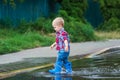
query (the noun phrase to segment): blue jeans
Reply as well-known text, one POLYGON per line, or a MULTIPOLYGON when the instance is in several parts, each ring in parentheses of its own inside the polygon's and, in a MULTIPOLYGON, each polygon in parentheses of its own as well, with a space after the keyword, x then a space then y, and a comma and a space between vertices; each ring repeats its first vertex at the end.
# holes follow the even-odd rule
POLYGON ((58 51, 58 56, 56 60, 55 67, 54 69, 48 71, 53 74, 55 74, 60 73, 62 69, 63 65, 66 71, 66 73, 67 73, 71 74, 72 72, 72 67, 70 66, 72 66, 70 62, 68 60, 69 55, 69 51, 67 52, 63 51, 65 50, 62 50, 58 51))
POLYGON ((68 61, 69 53, 71 51, 65 52, 64 50, 60 50, 59 52, 58 50, 58 56, 56 62, 57 65, 58 63, 61 67, 65 65, 66 64, 71 63, 68 61))

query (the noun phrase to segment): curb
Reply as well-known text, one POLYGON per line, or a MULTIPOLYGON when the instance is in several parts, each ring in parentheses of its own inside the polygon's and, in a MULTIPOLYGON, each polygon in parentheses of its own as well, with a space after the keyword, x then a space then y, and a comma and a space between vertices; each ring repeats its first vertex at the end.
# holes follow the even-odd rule
POLYGON ((15 76, 17 74, 24 73, 25 72, 29 72, 35 70, 44 68, 49 67, 53 65, 53 63, 49 63, 51 64, 47 64, 45 65, 39 66, 28 68, 16 70, 13 71, 0 73, 0 79, 3 79, 8 77, 15 76))
POLYGON ((101 50, 92 54, 89 54, 84 57, 85 58, 91 58, 97 55, 99 55, 103 53, 108 50, 116 48, 120 48, 120 46, 112 46, 114 47, 109 47, 101 50))

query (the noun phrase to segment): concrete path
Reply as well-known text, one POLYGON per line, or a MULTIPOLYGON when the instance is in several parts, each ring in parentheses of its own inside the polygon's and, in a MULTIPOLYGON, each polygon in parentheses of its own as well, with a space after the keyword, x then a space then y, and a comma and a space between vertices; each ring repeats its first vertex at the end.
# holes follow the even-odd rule
MULTIPOLYGON (((11 63, 24 60, 26 58, 42 57, 55 57, 57 56, 56 51, 55 49, 52 50, 48 47, 40 47, 38 48, 30 49, 14 53, 4 55, 0 55, 0 64, 4 64, 11 63)), ((105 41, 89 42, 75 43, 71 43, 71 51, 70 56, 82 55, 95 53, 106 48, 110 48, 119 46, 120 48, 120 40, 107 40, 109 41, 105 41)))

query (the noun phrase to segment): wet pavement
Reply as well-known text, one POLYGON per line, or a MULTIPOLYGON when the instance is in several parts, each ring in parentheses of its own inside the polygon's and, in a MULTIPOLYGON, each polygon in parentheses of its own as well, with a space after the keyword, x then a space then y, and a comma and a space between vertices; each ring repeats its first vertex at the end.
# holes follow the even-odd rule
MULTIPOLYGON (((63 76, 65 75, 54 76, 53 74, 51 78, 49 74, 47 78, 43 76, 38 75, 40 76, 32 75, 35 73, 39 73, 40 75, 39 71, 33 73, 26 73, 13 77, 13 79, 7 78, 4 80, 19 80, 18 77, 28 77, 30 78, 29 79, 25 78, 21 79, 24 80, 33 80, 32 78, 36 78, 34 80, 52 80, 56 80, 55 78, 59 79, 57 80, 62 80, 64 78, 65 78, 64 80, 78 80, 78 78, 82 79, 83 80, 87 80, 83 77, 87 77, 89 78, 88 80, 92 77, 97 78, 95 79, 101 78, 101 74, 103 74, 103 72, 96 74, 95 73, 101 70, 104 71, 105 69, 109 74, 109 70, 107 70, 109 68, 113 70, 114 68, 109 67, 105 66, 104 66, 104 70, 103 68, 98 68, 98 65, 96 68, 97 63, 100 63, 99 66, 102 65, 107 64, 105 63, 106 62, 110 62, 108 61, 103 60, 107 58, 103 57, 102 53, 99 57, 94 54, 98 54, 99 56, 99 53, 107 51, 107 52, 112 53, 110 52, 117 53, 116 51, 120 52, 119 51, 120 47, 120 40, 110 40, 106 41, 101 41, 93 42, 75 43, 71 43, 71 49, 70 60, 73 60, 74 63, 74 59, 81 60, 78 62, 82 61, 81 58, 86 56, 87 54, 87 58, 93 58, 89 60, 87 59, 83 61, 84 62, 84 65, 86 63, 88 62, 85 62, 87 60, 90 64, 89 68, 88 68, 84 66, 77 66, 77 68, 74 68, 76 74, 73 76, 63 76), (92 59, 92 63, 90 63, 90 62, 92 59), (105 62, 102 62, 102 61, 106 61, 105 62), (118 50, 115 49, 119 48, 118 49, 118 50), (112 51, 109 50, 113 49, 112 50, 112 51), (95 61, 93 61, 94 58, 95 61), (87 76, 90 75, 92 76, 87 76), (28 76, 33 76, 31 77, 28 76), (46 79, 49 78, 51 79, 46 79), (18 79, 15 79, 16 78, 18 79), (37 78, 39 79, 36 79, 37 78)), ((29 71, 34 68, 34 70, 39 69, 41 69, 42 68, 37 66, 41 66, 45 64, 53 63, 55 62, 56 52, 54 49, 52 50, 51 51, 49 47, 42 47, 38 48, 26 50, 19 52, 3 55, 0 56, 0 80, 4 75, 4 77, 11 76, 15 75, 15 74, 23 72, 27 72, 28 68, 30 68, 29 71), (9 73, 11 74, 8 74, 9 73)), ((115 70, 116 70, 120 71, 120 66, 119 64, 118 69, 115 68, 115 70)), ((108 75, 107 72, 102 76, 108 75)), ((118 65, 118 63, 115 63, 114 61, 112 62, 116 64, 114 65, 118 65)), ((119 62, 119 58, 115 59, 119 62)), ((118 74, 116 78, 118 79, 120 75, 118 76, 118 74)), ((115 73, 114 71, 110 73, 115 73)), ((106 55, 104 55, 104 56, 108 56, 106 55)), ((74 66, 76 65, 74 64, 73 64, 74 66)), ((120 72, 118 72, 119 74, 120 74, 120 72)), ((78 63, 81 64, 83 63, 78 63)), ((110 79, 112 80, 112 78, 110 79)), ((119 56, 120 58, 120 55, 119 56)), ((50 65, 51 67, 51 64, 50 65)))
POLYGON ((57 75, 51 74, 47 72, 50 67, 36 70, 34 71, 18 74, 15 76, 4 79, 2 80, 120 80, 120 62, 119 64, 120 60, 120 48, 118 48, 114 50, 113 49, 109 49, 112 51, 107 51, 103 54, 97 55, 91 58, 81 58, 81 59, 79 58, 76 60, 72 62, 73 66, 73 74, 55 74, 57 75))

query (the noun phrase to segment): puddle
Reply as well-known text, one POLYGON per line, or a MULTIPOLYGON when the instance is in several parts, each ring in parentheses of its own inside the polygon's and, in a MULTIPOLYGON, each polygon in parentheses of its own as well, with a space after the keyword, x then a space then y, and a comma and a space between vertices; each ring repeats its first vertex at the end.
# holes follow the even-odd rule
MULTIPOLYGON (((73 68, 73 74, 71 75, 54 75, 50 74, 47 72, 50 68, 51 67, 47 68, 38 70, 30 72, 28 72, 20 74, 15 75, 15 76, 4 79, 1 80, 120 80, 120 50, 118 51, 114 50, 116 51, 111 52, 113 51, 104 52, 106 53, 99 55, 92 57, 94 58, 89 58, 79 59, 75 61, 72 62, 73 68)), ((31 59, 27 60, 29 61, 33 64, 34 63, 38 63, 39 61, 37 59, 34 61, 31 59)))

